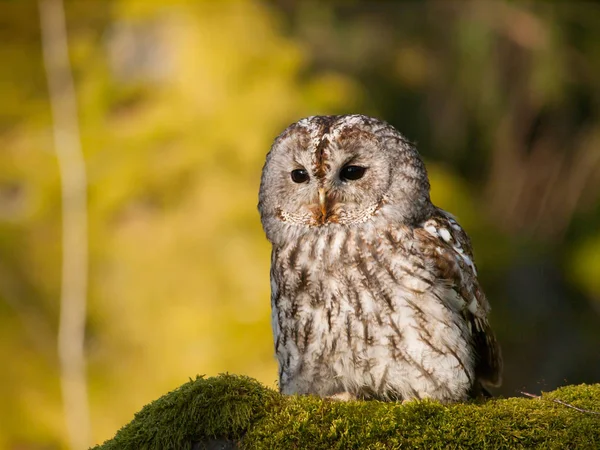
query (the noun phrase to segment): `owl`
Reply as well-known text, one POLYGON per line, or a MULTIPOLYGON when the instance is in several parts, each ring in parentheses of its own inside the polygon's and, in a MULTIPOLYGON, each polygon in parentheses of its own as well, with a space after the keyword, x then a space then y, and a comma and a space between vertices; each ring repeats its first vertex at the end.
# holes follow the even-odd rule
POLYGON ((272 245, 271 272, 272 327, 279 370, 279 390, 284 394, 310 394, 341 399, 411 400, 429 398, 444 402, 462 401, 482 394, 488 386, 499 386, 501 379, 501 352, 488 322, 490 306, 479 284, 469 238, 453 216, 432 204, 426 168, 415 147, 389 123, 362 115, 311 116, 291 125, 278 136, 267 156, 261 179, 258 206, 264 231, 272 245))

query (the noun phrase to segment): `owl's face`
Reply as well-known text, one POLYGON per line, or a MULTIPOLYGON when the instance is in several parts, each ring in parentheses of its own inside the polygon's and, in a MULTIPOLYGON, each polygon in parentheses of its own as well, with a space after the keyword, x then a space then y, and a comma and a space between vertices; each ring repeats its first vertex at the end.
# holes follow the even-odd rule
POLYGON ((381 121, 360 115, 342 116, 315 116, 304 119, 288 127, 275 141, 267 157, 262 176, 259 198, 259 209, 267 237, 273 242, 277 231, 283 227, 308 228, 334 226, 354 226, 370 221, 384 208, 400 221, 410 221, 421 215, 429 204, 429 186, 425 169, 417 152, 393 127, 381 121))

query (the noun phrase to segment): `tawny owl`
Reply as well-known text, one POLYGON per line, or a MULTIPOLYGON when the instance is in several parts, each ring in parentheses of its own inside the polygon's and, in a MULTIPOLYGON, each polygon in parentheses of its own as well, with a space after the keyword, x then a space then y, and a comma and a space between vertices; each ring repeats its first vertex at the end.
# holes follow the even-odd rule
POLYGON ((362 115, 311 116, 289 126, 275 141, 267 157, 262 175, 258 205, 264 230, 272 246, 271 277, 272 322, 279 369, 279 387, 284 394, 312 394, 342 398, 375 398, 385 400, 435 399, 445 402, 463 400, 478 394, 487 385, 500 384, 501 360, 500 351, 487 319, 490 307, 478 283, 469 239, 454 217, 431 203, 427 172, 416 148, 388 123, 362 115))

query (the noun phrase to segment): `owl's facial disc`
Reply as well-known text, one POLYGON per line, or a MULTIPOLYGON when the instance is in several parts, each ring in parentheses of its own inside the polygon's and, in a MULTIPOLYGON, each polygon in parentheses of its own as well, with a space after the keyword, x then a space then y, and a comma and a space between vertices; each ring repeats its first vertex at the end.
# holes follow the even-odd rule
POLYGON ((316 227, 332 224, 349 225, 366 222, 374 215, 381 205, 390 180, 389 163, 387 153, 382 151, 377 137, 362 128, 342 127, 334 122, 327 126, 307 127, 296 127, 293 133, 281 136, 275 146, 265 168, 263 181, 270 180, 271 191, 278 194, 268 197, 274 220, 288 224, 316 227))
POLYGON ((399 223, 411 224, 420 222, 433 207, 430 202, 428 177, 423 163, 415 147, 395 129, 385 122, 360 114, 338 116, 311 116, 292 124, 277 137, 268 155, 263 171, 259 196, 259 208, 262 223, 268 238, 273 244, 285 242, 294 231, 303 233, 309 228, 331 226, 355 226, 371 221, 380 215, 399 223))

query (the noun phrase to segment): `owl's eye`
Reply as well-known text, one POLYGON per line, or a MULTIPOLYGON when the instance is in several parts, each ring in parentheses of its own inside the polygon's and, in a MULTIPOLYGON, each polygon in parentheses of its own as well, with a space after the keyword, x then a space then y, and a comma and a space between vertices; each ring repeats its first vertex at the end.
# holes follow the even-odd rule
POLYGON ((364 167, 353 165, 349 165, 342 168, 340 172, 340 177, 342 181, 358 180, 363 177, 366 170, 366 168, 364 167))
POLYGON ((304 169, 296 169, 291 172, 291 176, 292 180, 296 183, 303 183, 308 181, 309 177, 308 172, 304 169))

